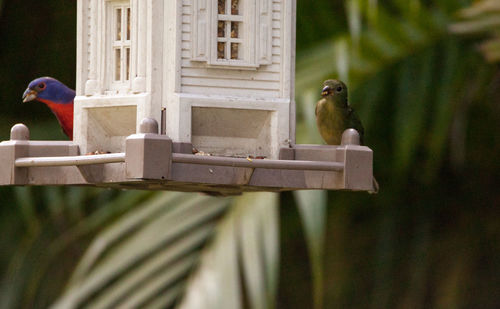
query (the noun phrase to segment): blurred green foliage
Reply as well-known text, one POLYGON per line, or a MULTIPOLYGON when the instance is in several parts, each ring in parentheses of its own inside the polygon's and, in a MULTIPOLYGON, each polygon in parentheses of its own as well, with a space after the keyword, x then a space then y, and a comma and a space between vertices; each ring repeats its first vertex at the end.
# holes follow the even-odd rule
MULTIPOLYGON (((358 193, 328 192, 323 274, 324 308, 498 308, 500 280, 500 218, 498 214, 500 176, 500 69, 497 63, 499 24, 483 22, 500 15, 496 1, 345 0, 298 0, 297 33, 297 139, 300 143, 319 142, 314 121, 314 105, 319 96, 321 81, 326 78, 340 77, 349 81, 351 103, 359 112, 365 126, 367 143, 374 151, 374 170, 381 187, 380 195, 372 196, 358 193)), ((2 276, 0 308, 45 307, 60 296, 76 264, 95 236, 157 194, 148 192, 120 191, 85 188, 0 188, 0 269, 2 276)), ((70 85, 75 85, 76 1, 55 0, 47 2, 5 0, 0 3, 0 139, 6 140, 12 123, 23 122, 30 126, 33 139, 62 139, 63 135, 48 109, 41 104, 20 104, 20 97, 28 82, 39 75, 51 75, 70 85)), ((310 308, 314 294, 306 240, 292 193, 280 195, 281 249, 278 296, 278 308, 310 308)))

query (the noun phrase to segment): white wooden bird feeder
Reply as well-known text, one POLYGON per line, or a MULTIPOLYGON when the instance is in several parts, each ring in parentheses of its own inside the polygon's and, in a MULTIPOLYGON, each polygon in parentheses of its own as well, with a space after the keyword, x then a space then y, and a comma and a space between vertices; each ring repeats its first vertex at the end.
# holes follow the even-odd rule
POLYGON ((191 191, 211 191, 230 194, 246 191, 276 191, 300 189, 335 189, 372 190, 372 150, 359 144, 359 137, 353 129, 345 133, 343 146, 295 145, 294 65, 295 61, 295 0, 80 0, 78 4, 76 97, 74 103, 74 142, 29 141, 29 131, 23 124, 12 127, 11 140, 0 143, 0 185, 90 185, 129 188, 191 191), (92 156, 86 153, 105 153, 92 156))

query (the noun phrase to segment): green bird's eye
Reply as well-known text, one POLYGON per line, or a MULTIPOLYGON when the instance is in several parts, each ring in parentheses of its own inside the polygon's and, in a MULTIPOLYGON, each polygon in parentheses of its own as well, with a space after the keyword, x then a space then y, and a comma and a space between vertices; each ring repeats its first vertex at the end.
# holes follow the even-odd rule
POLYGON ((339 87, 338 86, 336 90, 338 91, 336 92, 341 92, 342 91, 342 87, 340 86, 339 87))

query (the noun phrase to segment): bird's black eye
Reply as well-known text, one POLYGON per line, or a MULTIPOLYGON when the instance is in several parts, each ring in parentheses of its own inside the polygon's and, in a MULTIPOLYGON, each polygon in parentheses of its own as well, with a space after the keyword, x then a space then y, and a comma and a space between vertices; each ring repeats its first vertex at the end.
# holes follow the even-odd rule
POLYGON ((341 92, 343 88, 340 86, 336 88, 337 92, 341 92))
POLYGON ((46 88, 46 84, 42 82, 42 83, 39 84, 38 87, 40 90, 44 90, 46 88))

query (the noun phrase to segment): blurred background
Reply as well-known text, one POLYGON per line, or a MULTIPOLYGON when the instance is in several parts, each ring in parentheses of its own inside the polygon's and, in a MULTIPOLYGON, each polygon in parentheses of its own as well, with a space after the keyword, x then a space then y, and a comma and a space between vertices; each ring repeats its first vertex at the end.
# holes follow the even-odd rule
MULTIPOLYGON (((90 307, 95 308, 136 307, 169 308, 500 308, 500 163, 500 0, 297 0, 297 57, 296 90, 298 143, 321 143, 314 120, 314 106, 325 78, 340 78, 349 85, 350 103, 358 112, 365 126, 365 143, 374 150, 374 171, 381 188, 379 195, 344 192, 310 192, 274 194, 252 194, 229 198, 216 198, 193 194, 114 190, 72 187, 0 187, 0 308, 43 308, 53 304, 62 308, 90 307)), ((42 104, 21 104, 21 96, 29 81, 40 76, 53 76, 73 88, 76 74, 76 1, 0 0, 0 140, 8 140, 11 125, 21 121, 30 127, 32 139, 66 139, 51 112, 42 104)))

